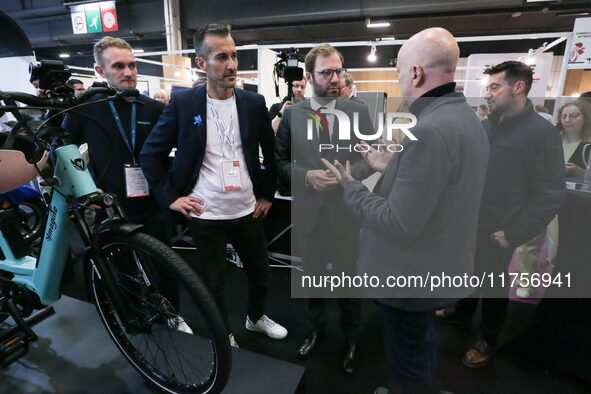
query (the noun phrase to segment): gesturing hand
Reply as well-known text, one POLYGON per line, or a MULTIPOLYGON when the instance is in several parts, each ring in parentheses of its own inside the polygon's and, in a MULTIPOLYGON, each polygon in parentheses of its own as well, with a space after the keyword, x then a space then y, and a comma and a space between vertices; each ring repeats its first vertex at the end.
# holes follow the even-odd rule
POLYGON ((180 197, 171 204, 169 205, 169 209, 179 212, 186 216, 187 218, 191 218, 191 212, 199 216, 203 213, 204 203, 201 199, 195 197, 185 196, 184 197, 180 197))
POLYGON ((338 185, 337 179, 333 173, 329 171, 325 170, 309 170, 306 175, 306 182, 316 190, 322 191, 333 189, 338 185))
POLYGON ((321 159, 323 163, 327 168, 336 178, 340 184, 344 187, 349 183, 354 180, 351 174, 351 166, 349 161, 346 161, 345 167, 337 160, 334 161, 334 165, 329 162, 329 161, 325 159, 321 159))
POLYGON ((371 168, 379 172, 383 172, 393 155, 386 147, 387 144, 385 140, 381 139, 377 141, 380 145, 380 149, 378 150, 374 148, 365 141, 362 140, 361 142, 357 144, 358 149, 363 157, 371 168))

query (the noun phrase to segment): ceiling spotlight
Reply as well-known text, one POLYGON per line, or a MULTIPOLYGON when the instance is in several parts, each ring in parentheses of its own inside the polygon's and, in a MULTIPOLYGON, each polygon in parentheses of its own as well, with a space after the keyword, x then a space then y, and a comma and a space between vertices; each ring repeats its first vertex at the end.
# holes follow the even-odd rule
POLYGON ((581 12, 566 12, 554 14, 558 17, 571 17, 586 16, 590 14, 591 13, 583 11, 581 12))
POLYGON ((369 18, 367 19, 366 20, 366 26, 369 28, 379 28, 388 27, 390 26, 390 22, 384 21, 376 21, 372 22, 369 18))
POLYGON ((545 44, 537 50, 535 50, 532 48, 529 49, 527 55, 525 56, 520 57, 518 60, 530 66, 534 65, 535 63, 535 54, 542 52, 540 48, 544 48, 545 47, 547 43, 543 43, 545 44))
POLYGON ((377 50, 375 45, 374 44, 371 48, 370 54, 368 55, 367 59, 368 61, 373 63, 374 62, 377 60, 376 51, 377 50))
POLYGON ((59 56, 61 58, 68 58, 71 56, 67 53, 60 53, 59 56))

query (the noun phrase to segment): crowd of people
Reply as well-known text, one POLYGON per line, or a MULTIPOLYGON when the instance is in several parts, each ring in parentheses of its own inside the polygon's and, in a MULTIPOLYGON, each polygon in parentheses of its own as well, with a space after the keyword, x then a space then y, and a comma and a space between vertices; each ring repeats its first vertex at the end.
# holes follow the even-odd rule
MULTIPOLYGON (((88 143, 89 168, 99 189, 118 195, 131 222, 143 224, 146 232, 170 244, 173 223, 184 222, 189 228, 197 250, 195 259, 188 262, 202 277, 223 316, 231 345, 238 347, 224 299, 226 276, 226 245, 230 242, 241 259, 248 282, 248 303, 244 319, 245 328, 277 340, 287 337, 288 330, 265 314, 270 275, 263 221, 272 207, 277 186, 293 198, 292 218, 305 275, 372 273, 380 278, 437 272, 479 274, 487 272, 503 273, 515 253, 519 272, 536 273, 541 245, 548 237, 557 243, 556 217, 565 199, 565 177, 582 177, 585 170, 582 147, 591 141, 591 104, 583 97, 560 106, 555 127, 527 97, 534 80, 531 66, 512 60, 488 68, 484 101, 475 114, 453 82, 460 51, 453 34, 438 27, 419 32, 402 45, 397 60, 401 94, 408 112, 417 120, 412 135, 397 142, 404 148, 397 153, 371 145, 378 140, 367 106, 355 97, 356 89, 342 54, 330 44, 318 44, 305 56, 305 79, 294 81, 290 97, 268 108, 263 96, 236 88, 238 64, 235 42, 226 26, 209 24, 194 34, 196 65, 207 77, 195 87, 169 95, 162 89, 152 98, 142 96, 107 103, 95 95, 95 103, 66 116, 63 125, 74 144, 88 143), (362 143, 342 136, 341 113, 356 119, 356 130, 368 137, 362 143), (137 194, 130 187, 129 177, 142 177, 149 186, 149 193, 137 194), (377 172, 381 176, 372 190, 360 181, 377 172), (84 115, 102 120, 102 131, 84 115), (341 144, 351 144, 360 149, 338 149, 341 144), (177 149, 172 164, 168 157, 173 147, 177 149), (311 123, 310 115, 324 116, 311 123), (312 97, 304 97, 307 85, 312 97)), ((480 297, 482 304, 482 321, 462 360, 467 367, 484 367, 494 355, 507 310, 507 289, 485 287, 475 297, 468 288, 426 294, 396 289, 338 296, 341 327, 346 343, 341 363, 344 374, 354 374, 358 357, 358 339, 362 325, 360 296, 376 298, 383 322, 385 347, 389 362, 389 393, 431 392, 435 387, 434 318, 470 324, 480 297)), ((130 45, 120 38, 104 37, 94 45, 95 71, 118 91, 137 87, 137 64, 130 45)), ((301 358, 310 356, 322 341, 325 330, 325 291, 299 288, 307 298, 308 333, 296 351, 301 358)), ((67 84, 77 95, 85 89, 81 80, 71 79, 67 84)), ((517 296, 531 297, 536 290, 523 283, 517 296)))

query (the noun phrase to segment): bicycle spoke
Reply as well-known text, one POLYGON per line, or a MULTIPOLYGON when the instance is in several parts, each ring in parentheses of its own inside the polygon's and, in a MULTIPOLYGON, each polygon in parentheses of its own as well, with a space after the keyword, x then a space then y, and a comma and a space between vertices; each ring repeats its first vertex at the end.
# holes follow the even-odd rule
MULTIPOLYGON (((225 341, 214 346, 212 327, 204 314, 203 308, 207 309, 212 302, 205 304, 199 300, 198 294, 202 294, 203 290, 196 291, 185 274, 172 270, 166 261, 144 249, 116 240, 105 247, 103 257, 106 268, 113 277, 125 307, 128 321, 124 322, 110 300, 112 296, 101 280, 95 277, 93 283, 97 305, 107 309, 105 323, 112 327, 112 337, 127 357, 131 359, 140 372, 162 387, 167 387, 169 391, 188 390, 197 393, 208 391, 216 382, 220 374, 218 352, 228 345, 225 340, 226 336, 221 319, 218 317, 218 339, 225 341)), ((226 368, 221 379, 225 382, 228 373, 226 368)), ((178 264, 187 264, 179 260, 178 264)), ((224 385, 217 384, 218 389, 224 385)), ((188 268, 183 272, 190 272, 188 268)))

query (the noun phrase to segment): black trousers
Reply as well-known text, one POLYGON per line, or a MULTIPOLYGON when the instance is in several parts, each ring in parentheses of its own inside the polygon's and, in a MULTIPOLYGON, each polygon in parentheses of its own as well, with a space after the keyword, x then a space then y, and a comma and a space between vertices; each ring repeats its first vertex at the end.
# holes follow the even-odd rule
POLYGON ((412 394, 435 393, 434 385, 435 363, 434 332, 433 327, 434 315, 433 311, 418 312, 407 311, 381 304, 378 299, 384 332, 384 342, 389 365, 389 393, 412 394))
POLYGON ((226 246, 228 242, 232 244, 243 264, 244 269, 249 281, 249 288, 247 312, 251 322, 256 323, 264 313, 265 303, 269 279, 269 268, 265 234, 261 218, 256 219, 250 214, 241 218, 230 220, 207 220, 195 218, 189 220, 189 226, 197 251, 197 261, 194 268, 201 277, 216 302, 228 328, 228 316, 224 298, 224 288, 226 277, 226 246))
MULTIPOLYGON (((343 273, 352 276, 357 274, 356 266, 358 251, 358 243, 359 235, 357 231, 346 235, 337 235, 331 227, 326 212, 321 211, 313 231, 308 234, 298 233, 299 248, 301 253, 304 275, 339 275, 343 273), (331 265, 331 269, 327 271, 327 264, 331 265)), ((325 298, 336 298, 340 311, 340 325, 347 341, 352 344, 357 341, 361 325, 361 298, 347 297, 346 289, 339 289, 341 294, 329 294, 325 288, 316 288, 314 289, 303 289, 308 297, 307 308, 307 317, 312 330, 323 331, 325 323, 325 303, 329 300, 325 298)))
MULTIPOLYGON (((486 233, 479 233, 477 239, 477 244, 475 260, 475 275, 481 276, 484 273, 488 274, 493 273, 496 279, 493 287, 483 287, 480 296, 482 300, 482 320, 479 326, 478 331, 479 336, 493 346, 497 345, 499 335, 504 324, 506 317, 508 302, 508 283, 505 279, 505 287, 501 287, 497 276, 502 273, 506 273, 515 248, 502 248, 497 243, 490 239, 490 234, 486 233)), ((456 305, 456 311, 459 315, 470 319, 474 315, 480 298, 476 297, 474 298, 468 298, 458 301, 456 305)))

